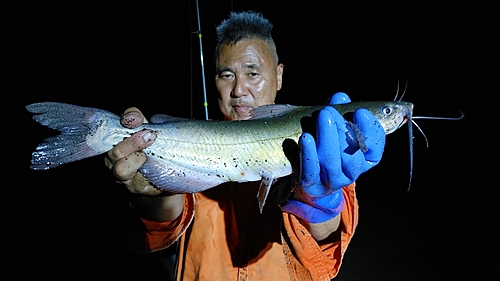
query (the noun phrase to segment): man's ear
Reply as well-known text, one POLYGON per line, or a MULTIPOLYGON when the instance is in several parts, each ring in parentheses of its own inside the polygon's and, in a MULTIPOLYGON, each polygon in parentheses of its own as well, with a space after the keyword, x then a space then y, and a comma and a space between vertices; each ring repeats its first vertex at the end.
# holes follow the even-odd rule
POLYGON ((281 62, 277 67, 276 69, 277 81, 277 90, 279 91, 281 89, 282 85, 282 81, 283 71, 284 66, 281 62))

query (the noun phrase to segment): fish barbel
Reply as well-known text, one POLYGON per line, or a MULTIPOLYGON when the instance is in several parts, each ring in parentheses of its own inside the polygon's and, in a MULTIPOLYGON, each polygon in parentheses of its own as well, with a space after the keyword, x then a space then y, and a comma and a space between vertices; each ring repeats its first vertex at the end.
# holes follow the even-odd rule
MULTIPOLYGON (((35 170, 46 170, 60 165, 105 153, 122 140, 141 130, 147 129, 156 131, 158 137, 151 146, 143 150, 147 156, 147 160, 140 170, 147 179, 159 189, 175 193, 193 193, 203 191, 229 181, 239 182, 262 181, 259 197, 261 211, 271 185, 277 179, 292 173, 292 166, 285 154, 282 145, 287 138, 297 142, 303 131, 301 119, 329 105, 315 106, 268 105, 254 109, 251 113, 252 118, 248 120, 220 121, 204 121, 173 117, 168 117, 165 123, 146 123, 135 129, 126 128, 121 125, 119 116, 108 111, 62 103, 43 102, 27 105, 28 112, 35 113, 33 119, 43 125, 61 132, 61 134, 47 139, 32 153, 31 168, 35 170)), ((355 102, 333 106, 342 114, 353 112, 359 108, 365 108, 371 111, 377 118, 387 134, 394 132, 411 118, 413 107, 412 103, 400 101, 370 101, 368 102, 355 102)))

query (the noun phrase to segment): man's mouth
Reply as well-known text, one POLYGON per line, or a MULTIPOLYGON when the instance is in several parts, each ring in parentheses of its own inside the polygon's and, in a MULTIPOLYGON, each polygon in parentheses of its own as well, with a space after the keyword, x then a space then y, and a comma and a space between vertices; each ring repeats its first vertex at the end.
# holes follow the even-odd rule
POLYGON ((252 107, 247 105, 243 105, 239 104, 241 105, 234 105, 232 106, 235 111, 238 112, 247 112, 252 109, 252 107))

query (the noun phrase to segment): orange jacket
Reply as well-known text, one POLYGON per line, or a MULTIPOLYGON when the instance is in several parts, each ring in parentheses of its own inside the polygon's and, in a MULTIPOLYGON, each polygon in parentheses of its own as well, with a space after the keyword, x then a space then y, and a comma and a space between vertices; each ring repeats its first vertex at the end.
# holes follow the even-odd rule
POLYGON ((169 222, 153 222, 140 218, 132 229, 131 246, 135 252, 145 252, 161 250, 169 246, 179 239, 179 246, 177 276, 177 280, 329 280, 337 275, 345 251, 354 233, 358 220, 358 205, 355 193, 355 184, 343 187, 345 206, 341 214, 342 218, 339 230, 326 239, 318 243, 294 215, 282 211, 276 201, 270 195, 261 215, 256 197, 259 184, 253 183, 227 183, 200 193, 186 195, 183 213, 176 220, 169 222))

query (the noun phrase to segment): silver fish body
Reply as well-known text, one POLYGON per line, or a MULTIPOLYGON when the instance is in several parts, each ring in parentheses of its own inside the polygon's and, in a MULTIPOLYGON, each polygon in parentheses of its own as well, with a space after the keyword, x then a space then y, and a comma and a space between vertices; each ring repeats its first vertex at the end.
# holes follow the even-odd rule
MULTIPOLYGON (((108 111, 62 103, 45 102, 28 105, 27 110, 38 115, 33 116, 34 120, 45 126, 61 131, 60 135, 47 139, 32 152, 31 168, 37 170, 45 170, 67 163, 107 152, 120 141, 138 131, 145 129, 157 131, 157 137, 155 143, 144 150, 148 158, 140 170, 148 180, 160 189, 176 193, 190 193, 199 192, 229 181, 241 182, 252 181, 262 181, 266 188, 265 195, 274 180, 292 173, 292 166, 283 151, 283 143, 286 138, 297 141, 302 132, 301 119, 326 106, 317 106, 270 105, 261 107, 252 111, 253 119, 241 121, 203 121, 172 117, 162 124, 147 123, 136 129, 127 129, 120 124, 120 117, 108 111)), ((383 101, 379 102, 356 102, 334 106, 342 115, 362 107, 371 111, 377 118, 387 134, 391 133, 407 122, 405 117, 412 114, 413 104, 407 102, 383 101)))

